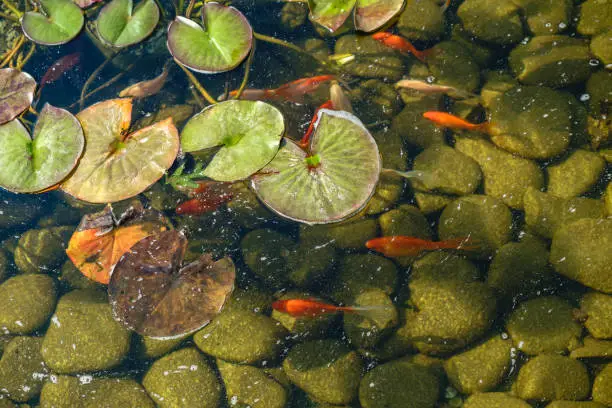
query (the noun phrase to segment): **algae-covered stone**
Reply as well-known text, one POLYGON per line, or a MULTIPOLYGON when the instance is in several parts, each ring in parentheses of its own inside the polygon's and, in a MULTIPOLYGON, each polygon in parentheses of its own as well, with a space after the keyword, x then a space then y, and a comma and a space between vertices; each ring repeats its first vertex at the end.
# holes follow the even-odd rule
POLYGON ((383 82, 377 79, 371 79, 362 82, 352 89, 350 93, 350 98, 356 114, 364 123, 369 123, 384 120, 391 120, 401 109, 401 102, 398 94, 392 85, 383 82))
POLYGON ((65 249, 70 236, 75 228, 71 227, 53 227, 42 229, 34 229, 26 231, 21 237, 14 254, 14 262, 22 273, 45 273, 52 272, 62 264, 66 258, 65 249))
POLYGON ((288 393, 287 389, 262 369, 255 367, 244 365, 239 365, 217 360, 217 365, 223 381, 225 385, 227 400, 233 406, 248 406, 254 408, 282 408, 286 407, 288 399, 288 393))
POLYGON ((480 85, 480 68, 470 54, 469 50, 465 48, 459 43, 452 41, 445 41, 437 44, 428 51, 427 63, 431 73, 440 84, 447 85, 470 92, 475 90, 480 85))
POLYGON ((14 227, 25 227, 38 217, 44 210, 49 203, 45 195, 16 195, 4 190, 0 191, 0 230, 7 230, 14 227))
POLYGON ((608 363, 604 369, 595 377, 593 385, 592 396, 594 401, 601 403, 607 406, 612 406, 612 363, 608 363))
POLYGON ((413 165, 413 170, 422 171, 428 175, 422 179, 417 178, 411 181, 413 188, 420 190, 424 189, 429 191, 434 190, 447 194, 458 195, 464 195, 473 193, 479 186, 482 178, 482 174, 478 163, 471 158, 450 147, 443 145, 438 145, 427 148, 416 156, 413 165))
POLYGON ((2 283, 6 278, 8 276, 10 265, 9 257, 4 249, 0 248, 0 283, 2 283))
POLYGON ((530 188, 525 192, 524 199, 525 222, 533 231, 542 236, 548 238, 552 237, 557 228, 582 218, 591 218, 596 219, 605 217, 606 213, 603 201, 599 200, 579 197, 566 199, 555 196, 549 193, 541 192, 534 188, 530 188))
POLYGON ((245 228, 254 229, 273 219, 274 217, 273 213, 263 206, 253 191, 249 188, 247 184, 243 182, 231 183, 232 199, 227 205, 228 210, 239 225, 245 228))
POLYGON ((175 349, 185 340, 186 336, 170 339, 160 339, 143 336, 138 335, 135 342, 133 351, 139 358, 144 360, 156 358, 166 354, 175 349))
POLYGON ((396 266, 392 261, 384 257, 372 254, 348 254, 339 263, 335 282, 333 283, 332 288, 333 298, 337 301, 345 303, 349 302, 357 296, 372 289, 378 289, 389 295, 390 295, 396 290, 398 275, 396 266))
POLYGON ((603 70, 594 73, 589 79, 586 84, 586 91, 589 96, 588 104, 590 114, 597 117, 606 114, 605 110, 608 105, 612 103, 612 72, 603 70))
POLYGON ((366 241, 375 237, 378 235, 378 224, 375 218, 356 217, 343 222, 334 224, 309 226, 305 225, 300 225, 300 241, 308 244, 317 243, 321 244, 332 243, 336 247, 342 249, 363 249, 366 241))
POLYGON ((21 402, 25 402, 37 396, 40 392, 49 370, 45 365, 42 359, 40 352, 42 342, 42 338, 34 337, 19 336, 12 339, 7 345, 0 361, 0 394, 5 394, 14 401, 21 402))
POLYGON ((220 406, 221 386, 214 371, 203 355, 192 347, 181 349, 155 361, 144 376, 142 383, 147 392, 159 407, 164 408, 187 407, 216 408, 220 406))
POLYGON ((549 193, 562 198, 571 198, 577 196, 586 192, 592 188, 598 180, 606 166, 605 160, 596 153, 580 149, 578 149, 563 161, 561 163, 547 167, 548 181, 548 191, 549 193))
POLYGON ((441 214, 438 227, 438 232, 441 240, 469 237, 473 242, 477 244, 482 255, 487 255, 511 240, 512 230, 512 216, 508 208, 499 200, 493 197, 481 195, 469 195, 457 199, 447 206, 441 214))
POLYGON ((612 21, 612 5, 609 0, 588 0, 580 5, 579 14, 579 19, 577 27, 578 33, 589 36, 595 35, 604 31, 610 28, 610 21, 612 21))
POLYGON ((453 356, 445 362, 444 366, 447 375, 452 385, 462 393, 467 394, 489 391, 499 385, 510 368, 512 343, 508 340, 504 340, 499 336, 495 336, 481 344, 464 352, 453 356))
POLYGON ((69 373, 106 370, 117 366, 129 352, 131 333, 113 318, 111 307, 104 293, 99 291, 75 290, 61 297, 51 319, 51 323, 44 337, 42 348, 42 355, 45 362, 52 370, 58 373, 69 373))
POLYGON ((392 301, 387 294, 380 290, 374 289, 357 295, 351 303, 353 306, 369 309, 361 312, 344 314, 344 331, 350 343, 359 348, 373 348, 381 339, 390 334, 392 330, 398 325, 398 313, 392 301))
POLYGON ((304 242, 293 251, 289 255, 287 259, 288 269, 288 277, 291 282, 297 286, 306 288, 316 286, 320 281, 326 277, 327 273, 334 264, 336 259, 336 248, 332 245, 320 245, 304 242))
POLYGON ((555 276, 548 264, 549 253, 545 245, 535 240, 526 240, 519 242, 509 242, 498 249, 494 256, 488 269, 487 280, 488 285, 495 289, 507 298, 511 298, 517 295, 527 295, 534 294, 551 284, 555 276))
POLYGON ((612 296, 593 291, 583 295, 580 303, 581 311, 587 316, 584 325, 593 337, 600 339, 612 339, 612 296))
POLYGON ((296 245, 294 241, 289 237, 276 231, 269 229, 258 229, 250 232, 243 237, 241 244, 243 258, 245 262, 256 275, 276 288, 285 285, 288 281, 289 268, 287 259, 290 253, 295 249, 296 245))
POLYGON ((544 185, 544 175, 536 163, 527 159, 518 157, 497 147, 484 139, 476 139, 461 137, 456 140, 455 148, 460 152, 472 158, 479 164, 483 174, 483 182, 485 194, 499 199, 504 203, 514 209, 522 209, 524 192, 530 187, 541 189, 544 185))
POLYGON ((513 386, 514 393, 521 398, 531 400, 579 400, 586 399, 590 392, 590 381, 586 366, 581 361, 558 355, 544 354, 531 358, 520 370, 517 379, 513 386))
MULTIPOLYGON (((20 408, 9 399, 6 397, 2 395, 0 395, 0 408, 20 408)), ((21 408, 30 408, 28 407, 22 406, 21 408)))
POLYGON ((551 352, 560 353, 568 351, 578 346, 583 328, 574 320, 572 305, 557 296, 544 296, 521 303, 508 318, 506 328, 517 348, 526 353, 532 355, 551 352))
POLYGON ((503 94, 519 85, 519 84, 515 77, 506 71, 496 70, 491 71, 484 72, 484 83, 480 92, 480 96, 483 106, 488 107, 492 104, 492 102, 498 98, 503 94))
POLYGON ((408 0, 405 4, 404 8, 399 17, 397 24, 400 34, 410 40, 431 41, 437 39, 443 35, 445 30, 445 14, 440 12, 440 5, 434 0, 408 0))
POLYGON ((298 3, 285 3, 282 9, 280 14, 282 27, 288 30, 294 30, 298 28, 305 23, 308 13, 308 8, 306 4, 298 3))
POLYGON ((553 401, 544 408, 605 408, 605 406, 599 403, 590 401, 553 401))
POLYGON ((519 7, 512 2, 505 2, 501 3, 495 0, 466 0, 461 5, 458 10, 457 14, 466 30, 472 35, 480 40, 500 45, 511 45, 517 43, 523 39, 524 35, 523 25, 521 19, 519 7))
POLYGON ((415 191, 414 193, 415 199, 419 208, 423 214, 430 214, 438 211, 443 209, 455 199, 456 199, 456 196, 445 195, 434 193, 430 193, 415 191))
POLYGON ((422 117, 423 112, 428 111, 437 111, 441 109, 442 98, 438 95, 424 95, 426 96, 415 97, 408 101, 404 99, 405 105, 404 109, 397 115, 393 118, 391 130, 398 132, 405 142, 423 148, 438 144, 445 144, 446 142, 443 129, 435 126, 432 122, 422 117))
POLYGON ((17 334, 25 334, 30 333, 44 325, 54 310, 57 298, 57 291, 54 279, 46 275, 30 274, 14 276, 0 285, 0 331, 17 334))
POLYGON ((612 253, 609 249, 612 245, 612 219, 581 219, 558 228, 553 236, 550 257, 550 262, 558 273, 600 291, 607 293, 612 293, 612 253))
POLYGON ((590 49, 593 55, 599 59, 606 67, 610 67, 610 64, 612 64, 612 29, 610 29, 592 38, 590 45, 590 49))
POLYGON ((224 306, 224 310, 228 310, 233 308, 250 312, 268 314, 271 310, 271 305, 274 300, 273 294, 255 282, 249 282, 247 286, 235 288, 226 302, 224 306))
POLYGON ((152 408, 156 406, 140 384, 133 379, 123 378, 100 378, 89 376, 74 377, 61 375, 56 377, 51 381, 46 382, 42 390, 40 401, 40 408, 57 408, 61 407, 80 408, 152 408))
POLYGON ((582 358, 599 358, 597 359, 605 358, 603 359, 612 357, 612 341, 608 340, 602 340, 587 336, 582 341, 582 345, 574 350, 570 353, 570 357, 575 359, 582 358))
POLYGON ((404 67, 402 60, 396 53, 368 36, 349 34, 338 38, 335 45, 335 54, 354 54, 356 59, 341 66, 348 74, 369 78, 385 78, 391 80, 396 80, 400 79, 403 73, 404 67))
POLYGON ((278 322, 264 315, 234 309, 225 310, 220 314, 207 326, 194 335, 194 343, 205 353, 229 362, 251 364, 266 361, 273 361, 277 359, 284 344, 284 339, 287 333, 283 326, 278 322))
POLYGON ((531 38, 529 42, 519 45, 511 51, 509 58, 509 65, 519 80, 524 84, 549 86, 554 88, 563 87, 586 81, 591 73, 591 67, 589 63, 591 59, 588 44, 585 40, 561 35, 546 35, 531 38))
POLYGON ((463 404, 463 408, 531 408, 531 405, 525 401, 502 392, 491 392, 489 393, 477 393, 469 397, 463 404))
POLYGON ((410 273, 410 282, 421 281, 439 281, 443 280, 448 281, 474 282, 480 279, 480 273, 477 267, 470 261, 458 255, 439 251, 426 254, 415 261, 412 266, 410 273))
MULTIPOLYGON (((326 336, 328 330, 338 316, 331 313, 329 314, 324 313, 316 316, 309 316, 305 317, 295 316, 277 310, 273 310, 271 316, 274 319, 278 321, 293 335, 292 339, 308 339, 321 338, 326 336)), ((292 292, 287 292, 280 297, 279 300, 298 299, 315 299, 320 302, 325 303, 330 303, 325 300, 312 295, 308 293, 292 292)))
POLYGON ((496 55, 496 51, 494 47, 490 47, 489 45, 479 41, 476 41, 472 35, 468 32, 467 32, 463 26, 459 24, 455 24, 452 28, 451 33, 451 37, 452 41, 459 44, 464 48, 468 50, 473 60, 482 68, 490 66, 493 62, 496 55))
POLYGON ((69 258, 62 266, 58 279, 63 285, 67 286, 70 290, 77 289, 104 290, 104 286, 88 278, 80 272, 69 258))
POLYGON ((564 31, 570 25, 570 21, 574 5, 572 0, 561 0, 550 2, 539 0, 514 0, 511 2, 520 7, 526 19, 526 22, 530 32, 535 35, 555 34, 564 31))
POLYGON ((398 360, 380 365, 371 370, 362 378, 359 389, 359 400, 363 408, 383 408, 387 407, 400 408, 432 408, 436 403, 440 389, 439 379, 428 369, 408 361, 398 360))
POLYGON ((544 159, 556 156, 565 151, 569 144, 571 138, 573 109, 566 94, 548 88, 536 86, 519 86, 503 93, 492 101, 490 105, 490 135, 492 142, 503 149, 527 158, 544 159))
POLYGON ((356 396, 363 367, 363 362, 357 353, 336 340, 316 340, 294 345, 283 362, 283 368, 291 382, 318 400, 336 405, 347 404, 356 396))

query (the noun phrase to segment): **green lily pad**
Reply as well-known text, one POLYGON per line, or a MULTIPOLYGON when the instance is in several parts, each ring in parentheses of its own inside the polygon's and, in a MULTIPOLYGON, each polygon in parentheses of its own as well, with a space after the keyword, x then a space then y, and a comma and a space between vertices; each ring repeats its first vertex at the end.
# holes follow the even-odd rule
POLYGON ((217 3, 206 3, 202 10, 202 26, 192 20, 179 16, 169 25, 167 47, 177 62, 194 71, 204 73, 214 73, 228 71, 238 66, 251 50, 253 33, 250 24, 241 12, 234 8, 221 5, 217 3))
POLYGON ((221 146, 219 150, 204 171, 204 175, 215 180, 229 182, 247 178, 259 170, 271 161, 279 149, 279 145, 285 129, 283 116, 280 111, 271 105, 260 101, 238 100, 230 100, 207 107, 188 121, 181 134, 181 146, 183 151, 192 152, 221 146))
POLYGON ((70 178, 63 183, 62 189, 69 194, 81 200, 96 203, 104 203, 120 201, 141 193, 158 180, 173 163, 178 153, 179 145, 178 131, 173 124, 171 118, 161 121, 132 133, 128 132, 131 121, 132 99, 112 99, 95 104, 78 113, 77 117, 81 123, 86 141, 86 150, 77 168, 70 178))
POLYGON ((27 73, 11 68, 0 69, 0 125, 12 120, 28 108, 33 100, 36 83, 33 77, 27 73))
POLYGON ((46 189, 59 183, 72 171, 82 153, 85 141, 81 126, 77 119, 68 111, 46 104, 40 112, 32 138, 18 119, 0 126, 0 186, 10 191, 25 193, 37 192, 46 189))
POLYGON ((310 11, 310 20, 328 29, 329 31, 334 32, 342 26, 354 9, 354 20, 355 28, 360 31, 369 32, 379 29, 402 10, 404 5, 404 0, 309 0, 308 3, 310 11))
POLYGON ((158 7, 154 0, 143 0, 134 9, 132 0, 114 0, 102 8, 96 22, 97 31, 101 40, 111 46, 119 48, 124 47, 138 43, 150 35, 153 31, 159 22, 160 12, 158 7))
POLYGON ((45 14, 38 12, 27 12, 21 19, 21 23, 24 34, 31 40, 36 43, 44 45, 60 45, 68 42, 77 36, 81 30, 84 24, 84 17, 81 9, 71 0, 39 0, 45 14))
POLYGON ((373 195, 381 170, 381 163, 378 148, 372 136, 358 118, 346 112, 321 109, 319 113, 310 144, 309 154, 288 138, 273 160, 261 170, 261 175, 257 175, 252 178, 251 185, 262 202, 279 215, 295 221, 311 224, 320 224, 340 221, 353 215, 362 209, 373 195))

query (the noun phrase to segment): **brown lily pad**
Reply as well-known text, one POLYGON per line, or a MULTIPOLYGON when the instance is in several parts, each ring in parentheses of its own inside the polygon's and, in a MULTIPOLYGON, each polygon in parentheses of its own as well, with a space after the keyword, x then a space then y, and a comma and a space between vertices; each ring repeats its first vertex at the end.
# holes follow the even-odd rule
POLYGON ((27 73, 11 68, 0 69, 0 124, 8 122, 15 118, 29 107, 33 100, 36 83, 33 77, 27 73))
POLYGON ((125 326, 144 336, 166 339, 178 337, 195 331, 207 325, 221 310, 234 286, 235 274, 235 266, 228 256, 214 262, 211 254, 205 253, 196 261, 183 266, 183 259, 187 246, 187 240, 181 232, 172 230, 147 237, 134 245, 130 251, 123 256, 116 266, 111 277, 108 291, 115 318, 125 326))

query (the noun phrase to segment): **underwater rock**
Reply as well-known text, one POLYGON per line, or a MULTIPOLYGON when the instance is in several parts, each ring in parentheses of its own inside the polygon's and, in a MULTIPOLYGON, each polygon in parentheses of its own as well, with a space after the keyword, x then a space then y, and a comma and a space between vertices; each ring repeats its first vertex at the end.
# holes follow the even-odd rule
POLYGON ((360 294, 354 297, 351 306, 362 307, 372 307, 372 311, 365 313, 344 313, 343 318, 343 328, 349 342, 357 348, 373 348, 380 340, 389 335, 398 324, 398 312, 388 294, 380 290, 374 289, 360 294))
POLYGON ((425 254, 414 262, 410 271, 410 282, 420 281, 425 285, 427 281, 457 281, 466 283, 480 281, 480 272, 476 266, 470 261, 458 255, 442 251, 436 251, 425 254))
POLYGON ((229 362, 245 364, 253 364, 265 361, 269 362, 277 360, 284 345, 284 338, 288 333, 280 323, 264 315, 233 309, 223 311, 207 326, 196 333, 193 339, 198 348, 205 353, 229 362))
POLYGON ((573 308, 568 302, 561 298, 554 296, 543 296, 521 303, 510 315, 506 324, 506 329, 510 335, 515 346, 526 354, 533 355, 544 353, 562 353, 577 347, 580 343, 582 328, 574 319, 573 308))
POLYGON ((587 336, 582 341, 582 345, 574 350, 570 353, 570 357, 575 359, 590 358, 599 358, 597 359, 606 358, 610 358, 612 355, 612 341, 595 339, 595 338, 587 336))
POLYGON ((155 408, 154 403, 139 383, 132 379, 124 378, 101 378, 89 376, 74 377, 61 375, 56 377, 53 381, 46 382, 42 390, 40 401, 40 408, 72 407, 77 408, 113 407, 130 408, 155 408))
POLYGON ((524 199, 525 223, 536 233, 547 238, 552 238, 553 235, 557 228, 582 218, 605 218, 606 212, 603 201, 599 200, 579 197, 566 199, 557 197, 548 193, 541 192, 534 188, 530 188, 525 192, 524 199))
POLYGON ((606 165, 605 160, 595 153, 585 150, 580 149, 573 151, 570 156, 560 163, 547 167, 548 181, 548 193, 563 198, 571 198, 583 194, 592 188, 598 180, 604 170, 606 165))
POLYGON ((513 390, 519 398, 531 400, 544 400, 548 401, 559 400, 579 400, 586 399, 590 392, 590 381, 586 366, 581 362, 568 357, 550 354, 544 354, 531 358, 520 370, 517 379, 513 386, 513 390))
POLYGON ((250 282, 244 288, 236 286, 225 303, 224 310, 235 309, 250 312, 268 314, 271 310, 271 305, 274 300, 273 293, 262 287, 258 284, 254 282, 250 282))
POLYGON ((441 109, 441 103, 442 99, 440 95, 427 95, 423 96, 415 97, 408 101, 404 99, 405 105, 403 110, 393 118, 391 129, 399 134, 406 143, 423 148, 438 144, 445 144, 446 142, 443 129, 436 127, 433 123, 422 116, 423 112, 428 111, 436 111, 441 109))
POLYGON ((45 362, 54 372, 65 374, 80 372, 98 371, 112 368, 119 364, 129 352, 131 332, 126 329, 113 319, 111 307, 107 300, 105 292, 86 290, 75 290, 60 298, 44 338, 42 349, 42 355, 45 362))
POLYGON ((288 31, 292 31, 298 28, 303 25, 306 21, 309 12, 307 4, 297 3, 285 3, 282 8, 280 14, 280 22, 282 27, 288 31))
POLYGON ((483 175, 483 182, 485 194, 498 199, 513 209, 522 209, 524 192, 530 187, 541 189, 544 185, 544 176, 542 171, 534 161, 518 157, 497 147, 485 139, 476 139, 465 137, 456 138, 455 148, 460 152, 472 158, 480 165, 483 175))
POLYGON ((387 407, 400 408, 429 408, 435 406, 440 390, 440 385, 437 377, 429 370, 423 367, 405 360, 396 360, 378 366, 371 370, 362 378, 359 388, 359 400, 363 408, 383 408, 387 407))
MULTIPOLYGON (((12 402, 7 397, 0 395, 0 408, 28 408, 30 407, 22 404, 21 407, 19 407, 12 402)), ((2 22, 0 20, 0 27, 2 22)))
POLYGON ((221 393, 221 386, 215 372, 202 354, 192 347, 178 350, 155 361, 143 377, 142 384, 147 392, 160 408, 185 407, 216 408, 220 405, 221 393))
POLYGON ((563 153, 569 145, 572 133, 573 109, 566 94, 547 88, 539 86, 520 86, 509 90, 492 100, 489 107, 490 115, 490 137, 494 144, 503 149, 523 157, 534 159, 547 159, 563 153))
POLYGON ((531 408, 531 405, 521 399, 512 396, 502 392, 491 392, 489 393, 477 393, 470 396, 464 403, 462 407, 465 408, 531 408))
POLYGON ((164 355, 174 350, 189 336, 187 335, 182 337, 169 339, 159 339, 146 336, 137 335, 134 343, 132 352, 136 354, 138 358, 144 360, 153 359, 164 355))
POLYGON ((184 262, 191 262, 197 260, 204 253, 211 253, 214 258, 221 258, 228 254, 238 250, 240 241, 242 235, 239 226, 232 222, 223 218, 219 213, 210 213, 208 218, 195 216, 181 217, 175 221, 176 229, 184 231, 189 234, 190 238, 187 245, 184 262))
POLYGON ((605 406, 596 402, 588 401, 553 401, 544 408, 605 408, 605 406))
POLYGON ((512 3, 520 7, 525 18, 528 29, 534 35, 538 36, 550 34, 555 34, 564 31, 570 25, 573 11, 574 5, 572 0, 560 0, 553 3, 549 3, 539 0, 513 0, 512 3))
POLYGON ((554 281, 555 275, 548 264, 549 254, 545 244, 535 239, 530 239, 519 242, 509 242, 499 248, 493 257, 487 273, 487 284, 508 300, 516 296, 523 296, 534 295, 554 281))
POLYGON ((363 368, 363 363, 359 355, 338 341, 329 339, 330 340, 316 340, 298 344, 292 347, 283 363, 283 368, 291 382, 309 394, 314 398, 320 401, 336 405, 349 404, 357 394, 360 379, 363 368))
POLYGON ((57 299, 57 291, 54 279, 46 275, 32 274, 14 276, 0 285, 0 333, 28 334, 44 325, 54 311, 57 299))
POLYGON ((0 283, 4 282, 7 277, 8 276, 10 267, 11 267, 9 258, 6 251, 0 247, 0 283))
POLYGON ((443 209, 455 199, 456 199, 456 196, 451 196, 439 194, 415 191, 414 193, 415 199, 420 210, 424 214, 430 214, 438 211, 443 209))
POLYGON ((452 41, 444 41, 437 44, 427 51, 427 64, 431 73, 439 84, 451 86, 458 89, 471 92, 480 86, 480 67, 470 54, 469 50, 465 48, 459 43, 452 41))
POLYGON ((25 232, 20 239, 14 254, 14 262, 22 273, 45 273, 52 272, 62 264, 67 257, 65 251, 69 239, 74 230, 74 227, 54 227, 42 229, 32 229, 25 232))
POLYGON ((18 195, 2 190, 0 193, 0 232, 11 228, 18 227, 24 228, 42 214, 48 204, 47 198, 43 195, 18 195))
POLYGON ((356 216, 356 217, 340 223, 314 226, 300 225, 300 234, 299 232, 300 241, 308 245, 316 243, 320 245, 324 245, 332 242, 334 246, 341 249, 363 249, 366 241, 375 237, 378 235, 378 224, 376 219, 356 216))
MULTIPOLYGON (((328 330, 332 324, 337 323, 337 315, 332 313, 327 314, 325 313, 310 317, 298 317, 273 309, 271 317, 281 323, 292 335, 292 339, 297 339, 301 340, 321 338, 326 337, 328 330)), ((330 302, 308 293, 294 292, 286 292, 277 300, 300 299, 313 299, 320 302, 328 303, 330 302)))
POLYGON ((377 79, 369 79, 361 82, 350 91, 350 99, 356 114, 363 123, 371 123, 379 121, 391 120, 402 108, 401 102, 398 94, 394 87, 377 79))
POLYGON ((439 219, 438 232, 440 240, 469 237, 479 248, 478 253, 484 256, 490 255, 497 249, 509 241, 512 235, 512 216, 510 210, 498 199, 490 196, 480 195, 471 195, 458 198, 445 208, 439 219))
POLYGON ((255 229, 268 222, 274 218, 273 213, 263 206, 253 191, 249 188, 247 184, 243 182, 237 182, 231 184, 231 190, 233 197, 231 201, 227 203, 227 209, 231 214, 233 219, 241 226, 248 229, 255 229))
POLYGON ((484 83, 480 92, 480 96, 481 102, 484 107, 488 107, 497 99, 506 92, 518 86, 519 84, 517 80, 511 74, 504 71, 499 71, 495 70, 493 71, 488 71, 484 73, 484 83))
POLYGON ((342 70, 352 75, 367 78, 381 78, 389 80, 399 80, 403 74, 404 68, 404 64, 398 53, 392 50, 368 36, 349 34, 339 37, 336 42, 334 50, 335 54, 354 54, 356 59, 341 66, 342 70))
POLYGON ((522 84, 548 86, 554 88, 564 87, 586 81, 591 74, 591 67, 589 63, 591 59, 588 44, 585 40, 561 35, 545 35, 531 38, 527 43, 519 45, 510 52, 509 59, 509 66, 522 84))
POLYGON ((400 14, 397 25, 400 34, 409 40, 430 41, 436 40, 444 34, 446 22, 445 14, 441 11, 439 3, 434 0, 407 0, 403 10, 400 14))
POLYGON ((443 145, 438 145, 427 148, 416 156, 413 165, 413 170, 424 171, 428 176, 422 179, 416 178, 411 180, 411 184, 415 190, 437 191, 445 194, 458 195, 465 195, 473 193, 478 187, 482 179, 482 174, 478 163, 471 158, 450 147, 443 145))
POLYGON ((468 32, 467 32, 463 26, 459 24, 452 25, 451 34, 451 40, 454 42, 459 44, 468 51, 473 60, 481 67, 484 68, 490 66, 494 61, 496 55, 493 47, 489 47, 478 41, 468 32))
POLYGON ((511 357, 512 341, 504 340, 498 335, 487 340, 481 344, 459 354, 454 355, 443 364, 450 383, 459 391, 464 394, 471 394, 488 391, 498 386, 506 375, 511 365, 511 357))
POLYGON ((76 267, 69 258, 62 266, 58 280, 72 290, 77 289, 100 290, 104 290, 105 286, 89 279, 84 275, 76 267))
POLYGON ((318 245, 305 242, 298 246, 296 250, 292 251, 289 255, 287 260, 289 272, 288 277, 291 282, 297 286, 306 288, 315 286, 321 282, 326 276, 330 269, 334 264, 337 256, 336 249, 333 245, 318 245))
POLYGON ((49 371, 42 359, 40 352, 42 342, 42 338, 38 337, 34 337, 18 336, 13 338, 6 346, 0 362, 0 393, 6 395, 14 401, 21 402, 25 402, 34 398, 39 394, 49 371))
POLYGON ((462 3, 457 12, 457 15, 460 19, 466 31, 478 39, 487 42, 498 45, 512 45, 521 41, 524 37, 523 25, 521 19, 521 12, 518 6, 511 2, 500 3, 495 0, 467 0, 462 3))
POLYGON ((221 360, 217 360, 217 365, 223 381, 225 385, 227 400, 231 406, 242 405, 254 408, 282 408, 286 407, 289 395, 288 390, 265 371, 259 368, 245 365, 232 364, 221 360))
POLYGON ((612 62, 612 29, 608 29, 607 31, 603 32, 596 36, 591 39, 590 46, 591 53, 601 61, 606 68, 610 69, 612 62))
POLYGON ((598 34, 609 29, 610 27, 610 21, 612 21, 612 8, 610 5, 608 0, 588 0, 579 5, 579 18, 577 28, 578 33, 583 35, 590 36, 598 34))
POLYGON ((586 315, 586 320, 584 321, 584 325, 592 336, 598 339, 612 339, 612 296, 597 292, 592 291, 585 294, 580 301, 580 311, 586 315))
POLYGON ((612 245, 612 219, 581 219, 562 226, 555 231, 552 241, 550 257, 550 262, 557 272, 584 285, 606 293, 612 293, 612 252, 608 250, 612 245))
POLYGON ((608 106, 612 105, 612 72, 603 70, 594 73, 589 79, 586 84, 586 92, 589 96, 588 104, 589 108, 589 113, 593 116, 598 117, 607 113, 605 111, 608 106))
POLYGON ((592 396, 594 401, 601 403, 607 406, 612 406, 612 363, 608 363, 602 371, 595 377, 593 385, 592 396))
POLYGON ((184 195, 176 190, 168 184, 160 182, 157 182, 141 194, 149 200, 150 207, 158 211, 174 211, 179 203, 184 200, 184 195))
POLYGON ((253 273, 273 287, 280 288, 288 283, 289 268, 287 259, 290 253, 295 250, 296 244, 291 238, 274 230, 268 229, 258 229, 248 233, 242 238, 241 245, 243 259, 253 273))

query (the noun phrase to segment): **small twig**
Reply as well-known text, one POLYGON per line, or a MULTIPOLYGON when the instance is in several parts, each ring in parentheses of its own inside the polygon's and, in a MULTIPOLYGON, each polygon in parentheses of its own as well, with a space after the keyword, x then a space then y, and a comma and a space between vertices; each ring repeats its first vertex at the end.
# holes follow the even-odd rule
POLYGON ((19 50, 24 43, 25 41, 25 36, 21 35, 18 39, 13 47, 6 57, 0 64, 0 68, 1 68, 8 64, 9 62, 13 57, 19 50))
POLYGON ((189 87, 190 90, 199 108, 203 108, 205 105, 200 96, 193 87, 189 87))
MULTIPOLYGON (((134 64, 131 64, 123 71, 113 77, 101 85, 86 94, 84 97, 85 100, 102 90, 108 87, 120 79, 129 71, 134 67, 134 64)), ((79 100, 68 106, 68 109, 72 108, 81 101, 79 100)))
POLYGON ((25 56, 17 66, 17 69, 20 70, 22 69, 32 56, 33 55, 36 48, 36 46, 33 42, 31 46, 31 47, 27 54, 25 56))
POLYGON ((6 7, 14 14, 19 18, 24 14, 20 11, 19 11, 17 7, 10 2, 10 0, 1 0, 6 7))
POLYGON ((185 13, 185 17, 188 18, 190 18, 190 16, 193 10, 194 5, 196 0, 190 0, 189 4, 188 5, 187 9, 185 13))
POLYGON ((253 36, 258 40, 271 43, 285 47, 293 50, 300 53, 311 55, 303 49, 291 43, 273 37, 258 33, 253 32, 253 36))
POLYGON ((109 63, 120 53, 115 51, 114 53, 103 61, 94 71, 89 77, 85 83, 82 89, 79 100, 79 106, 80 110, 83 110, 85 97, 88 88, 98 75, 104 68, 109 63))
POLYGON ((182 70, 184 71, 188 78, 204 98, 211 104, 216 104, 217 102, 205 89, 193 74, 186 68, 182 65, 177 63, 182 70))
POLYGON ((19 22, 19 18, 12 15, 6 14, 4 13, 0 13, 0 17, 16 22, 19 22))
POLYGON ((246 62, 245 66, 245 70, 242 82, 234 98, 235 99, 240 99, 241 96, 245 88, 246 88, 249 77, 250 70, 253 58, 255 51, 256 44, 256 40, 253 40, 253 42, 251 50, 246 62))

